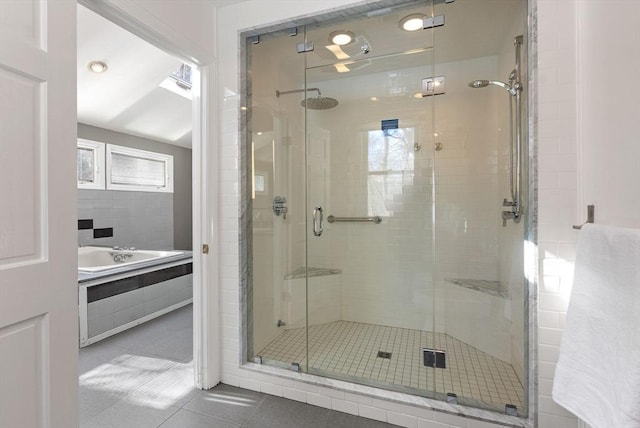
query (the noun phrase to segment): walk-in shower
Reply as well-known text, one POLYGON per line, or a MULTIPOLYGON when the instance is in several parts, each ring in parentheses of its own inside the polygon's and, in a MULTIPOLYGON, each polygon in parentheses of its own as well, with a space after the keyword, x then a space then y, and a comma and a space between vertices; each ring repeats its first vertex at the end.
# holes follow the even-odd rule
POLYGON ((529 218, 527 199, 527 96, 526 31, 527 0, 372 1, 358 12, 334 13, 246 34, 243 145, 243 254, 249 269, 243 273, 243 359, 247 364, 277 367, 276 374, 290 370, 500 412, 527 414, 527 283, 524 277, 524 237, 529 218), (351 36, 338 46, 333 38, 340 31, 351 36), (515 221, 502 228, 505 208, 515 221), (497 85, 505 90, 470 90, 497 85), (408 20, 418 20, 416 25, 402 27, 408 20), (514 38, 519 59, 514 64, 514 38))

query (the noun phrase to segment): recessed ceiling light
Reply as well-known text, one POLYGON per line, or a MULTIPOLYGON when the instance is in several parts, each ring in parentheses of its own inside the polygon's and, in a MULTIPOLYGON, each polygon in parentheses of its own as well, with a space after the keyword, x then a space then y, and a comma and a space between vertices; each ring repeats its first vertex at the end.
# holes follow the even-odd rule
POLYGON ((401 19, 399 23, 402 29, 406 31, 416 31, 424 28, 424 19, 426 16, 422 14, 411 14, 401 19))
POLYGON ((92 61, 88 64, 88 68, 91 72, 96 73, 101 73, 106 72, 108 68, 107 64, 101 61, 92 61))
POLYGON ((353 32, 344 30, 338 30, 333 32, 329 34, 329 39, 331 43, 341 46, 346 45, 350 43, 355 39, 355 35, 353 32))
POLYGON ((370 98, 371 101, 376 102, 380 99, 379 98, 374 96, 370 98))

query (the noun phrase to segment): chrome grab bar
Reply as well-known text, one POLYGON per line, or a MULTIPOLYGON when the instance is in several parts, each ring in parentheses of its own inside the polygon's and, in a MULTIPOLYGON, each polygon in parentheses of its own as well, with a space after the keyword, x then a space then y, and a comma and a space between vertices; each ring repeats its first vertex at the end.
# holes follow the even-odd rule
POLYGON ((321 206, 316 206, 313 211, 313 232, 315 236, 321 236, 323 232, 323 210, 321 206))
POLYGON ((364 217, 336 217, 330 214, 327 218, 328 223, 341 222, 371 222, 375 224, 379 224, 382 222, 382 218, 380 216, 364 217))

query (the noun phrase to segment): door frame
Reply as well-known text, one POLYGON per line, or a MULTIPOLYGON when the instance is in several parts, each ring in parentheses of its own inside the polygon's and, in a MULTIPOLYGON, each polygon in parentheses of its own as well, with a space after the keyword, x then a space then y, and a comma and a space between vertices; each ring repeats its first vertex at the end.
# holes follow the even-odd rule
POLYGON ((78 4, 86 7, 145 41, 193 66, 200 78, 194 80, 193 88, 192 139, 192 205, 193 209, 192 226, 193 248, 193 353, 194 383, 197 388, 204 389, 212 388, 220 382, 220 332, 218 284, 219 260, 217 200, 207 196, 218 192, 219 182, 217 171, 213 167, 218 157, 218 147, 214 143, 218 117, 209 113, 215 111, 217 78, 213 58, 195 48, 190 49, 179 43, 182 38, 165 25, 161 33, 147 24, 159 20, 135 2, 118 2, 111 0, 77 0, 78 4))

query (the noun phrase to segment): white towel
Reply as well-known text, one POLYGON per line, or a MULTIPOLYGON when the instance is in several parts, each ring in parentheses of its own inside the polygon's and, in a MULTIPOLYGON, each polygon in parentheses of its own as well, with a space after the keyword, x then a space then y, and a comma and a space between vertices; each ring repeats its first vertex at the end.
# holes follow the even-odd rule
POLYGON ((588 224, 580 232, 577 248, 574 282, 553 385, 553 400, 595 428, 640 428, 640 231, 636 230, 588 224))

